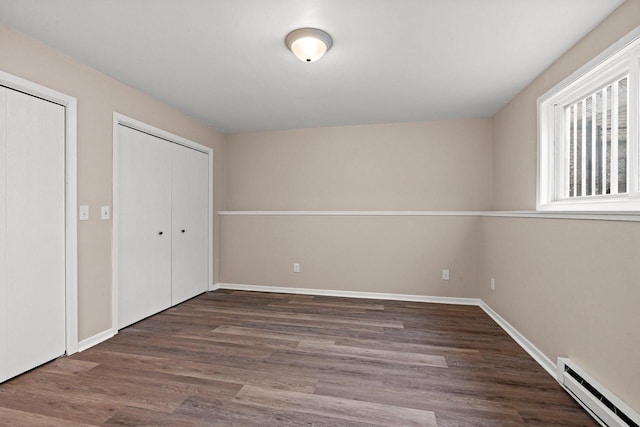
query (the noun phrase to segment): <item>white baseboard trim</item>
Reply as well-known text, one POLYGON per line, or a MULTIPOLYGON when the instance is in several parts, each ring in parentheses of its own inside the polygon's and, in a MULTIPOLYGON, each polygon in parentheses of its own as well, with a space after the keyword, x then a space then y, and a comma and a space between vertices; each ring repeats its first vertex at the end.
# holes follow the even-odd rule
POLYGON ((114 336, 113 329, 108 329, 93 336, 79 342, 78 345, 78 351, 81 352, 102 342, 114 336))
POLYGON ((483 301, 480 300, 479 306, 506 332, 543 368, 557 381, 557 369, 555 364, 540 350, 515 328, 483 301))
POLYGON ((209 286, 209 291, 214 291, 220 288, 218 283, 211 283, 209 286))
POLYGON ((369 299, 397 300, 400 301, 419 302, 462 305, 479 305, 480 299, 470 298, 427 296, 406 294, 380 293, 316 289, 264 286, 240 284, 222 283, 218 283, 213 286, 217 289, 222 289, 276 293, 299 294, 305 295, 328 296, 369 299))
POLYGON ((519 345, 551 376, 557 381, 556 365, 540 350, 523 335, 482 300, 478 298, 441 297, 404 294, 382 293, 315 289, 284 287, 223 283, 216 283, 211 286, 211 290, 223 289, 275 293, 301 294, 306 295, 329 296, 370 299, 379 299, 447 304, 469 305, 478 306, 484 311, 519 345))

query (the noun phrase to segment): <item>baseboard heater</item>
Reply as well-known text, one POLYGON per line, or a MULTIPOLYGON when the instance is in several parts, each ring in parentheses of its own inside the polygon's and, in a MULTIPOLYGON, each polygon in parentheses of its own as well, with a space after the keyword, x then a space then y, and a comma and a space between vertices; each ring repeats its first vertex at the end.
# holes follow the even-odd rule
POLYGON ((568 393, 603 426, 608 427, 639 427, 640 419, 640 415, 623 402, 607 389, 595 380, 569 359, 565 358, 558 358, 557 367, 558 371, 558 380, 568 393))

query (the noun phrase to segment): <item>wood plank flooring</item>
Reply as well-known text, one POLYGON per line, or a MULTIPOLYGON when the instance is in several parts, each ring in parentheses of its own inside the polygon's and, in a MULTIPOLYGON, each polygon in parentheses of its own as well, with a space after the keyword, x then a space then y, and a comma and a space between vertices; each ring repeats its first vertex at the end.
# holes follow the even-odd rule
POLYGON ((218 290, 200 296, 122 330, 116 337, 81 353, 52 362, 0 385, 0 425, 49 426, 53 425, 276 426, 598 426, 562 389, 557 383, 478 307, 218 290))

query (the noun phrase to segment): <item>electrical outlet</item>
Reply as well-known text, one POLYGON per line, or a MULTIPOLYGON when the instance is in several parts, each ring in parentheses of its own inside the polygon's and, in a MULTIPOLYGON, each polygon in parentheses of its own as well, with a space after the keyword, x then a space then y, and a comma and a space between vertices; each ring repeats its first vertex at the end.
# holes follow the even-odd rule
POLYGON ((492 277, 491 280, 490 284, 492 292, 493 290, 494 292, 496 285, 495 280, 496 279, 492 277))
POLYGON ((448 269, 443 269, 442 272, 442 280, 446 280, 448 281, 450 277, 450 274, 448 269))
POLYGON ((89 206, 87 205, 80 205, 79 208, 79 213, 78 218, 80 221, 84 221, 89 220, 89 206))
POLYGON ((102 220, 106 220, 110 219, 110 207, 108 206, 101 206, 101 218, 102 220))
POLYGON ((300 264, 298 263, 294 263, 293 266, 293 272, 295 273, 299 273, 300 271, 300 264))

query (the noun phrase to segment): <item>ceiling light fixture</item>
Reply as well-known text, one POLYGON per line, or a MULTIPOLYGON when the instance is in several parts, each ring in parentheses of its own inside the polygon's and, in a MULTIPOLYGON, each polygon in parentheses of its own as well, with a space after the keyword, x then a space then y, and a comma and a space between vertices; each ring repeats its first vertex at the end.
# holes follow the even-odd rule
POLYGON ((314 28, 300 28, 291 32, 286 36, 285 41, 288 48, 293 52, 296 57, 305 62, 313 62, 321 58, 332 46, 332 38, 328 33, 322 30, 314 28))

